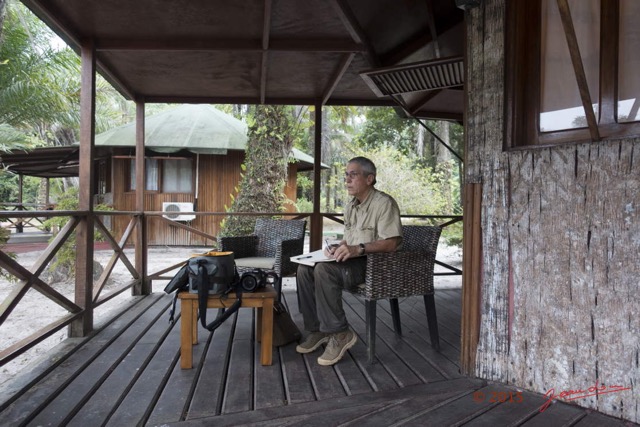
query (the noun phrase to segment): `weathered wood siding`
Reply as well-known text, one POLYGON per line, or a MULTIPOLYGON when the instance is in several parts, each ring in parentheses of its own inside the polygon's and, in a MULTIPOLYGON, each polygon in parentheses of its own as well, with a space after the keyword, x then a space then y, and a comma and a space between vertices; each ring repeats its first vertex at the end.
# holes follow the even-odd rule
POLYGON ((505 382, 539 392, 587 389, 595 385, 620 385, 633 390, 578 399, 574 403, 637 422, 640 421, 638 385, 640 378, 640 227, 639 223, 640 197, 640 139, 630 139, 504 152, 504 0, 488 0, 468 14, 468 93, 466 182, 482 183, 483 205, 482 209, 481 326, 475 373, 483 378, 505 382))
MULTIPOLYGON (((235 194, 241 177, 241 165, 244 160, 244 152, 231 151, 226 155, 200 155, 198 187, 198 197, 196 208, 197 212, 225 212, 232 202, 231 194, 235 194)), ((150 217, 148 223, 148 245, 170 245, 183 246, 198 245, 213 246, 214 242, 182 229, 173 226, 155 217, 150 217)), ((129 159, 113 159, 113 205, 116 210, 127 211, 135 211, 135 192, 125 192, 129 159)), ((193 194, 183 193, 145 193, 145 211, 162 211, 163 202, 194 202, 195 198, 193 194)), ((220 222, 224 217, 220 215, 201 215, 190 222, 190 226, 212 235, 217 235, 220 222)), ((286 196, 295 203, 296 199, 296 166, 292 163, 289 167, 289 175, 285 189, 286 196)), ((121 236, 130 220, 129 217, 116 216, 114 220, 115 236, 121 236)), ((295 206, 290 204, 288 211, 295 212, 295 206)))

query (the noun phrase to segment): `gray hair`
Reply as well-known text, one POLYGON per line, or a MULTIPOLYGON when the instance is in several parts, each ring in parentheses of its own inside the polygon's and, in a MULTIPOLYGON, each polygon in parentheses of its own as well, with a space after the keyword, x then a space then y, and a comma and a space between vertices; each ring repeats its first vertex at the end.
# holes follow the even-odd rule
POLYGON ((365 157, 359 156, 353 158, 348 161, 348 163, 355 163, 359 165, 362 169, 363 173, 366 175, 373 175, 374 179, 372 185, 376 185, 376 178, 377 172, 375 164, 369 159, 365 157))

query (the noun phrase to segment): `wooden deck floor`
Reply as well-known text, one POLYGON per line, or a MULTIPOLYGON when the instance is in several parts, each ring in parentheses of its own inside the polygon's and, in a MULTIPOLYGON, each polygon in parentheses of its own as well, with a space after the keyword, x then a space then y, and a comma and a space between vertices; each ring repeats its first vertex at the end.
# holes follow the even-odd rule
MULTIPOLYGON (((334 425, 506 425, 545 426, 566 425, 587 426, 624 425, 620 421, 558 402, 541 414, 538 408, 545 402, 541 395, 525 392, 518 399, 515 388, 463 377, 458 371, 461 294, 459 290, 437 290, 436 300, 442 350, 439 354, 430 348, 422 298, 409 298, 400 302, 403 336, 398 338, 393 332, 388 305, 381 303, 378 312, 377 364, 366 364, 366 347, 361 339, 335 367, 320 367, 315 360, 321 351, 302 356, 296 353, 294 344, 274 350, 274 364, 266 367, 259 365, 259 347, 254 344, 254 311, 242 309, 213 334, 200 331, 200 344, 194 348, 194 369, 182 371, 179 366, 179 322, 173 327, 167 322, 171 296, 158 293, 142 299, 87 340, 68 340, 65 353, 52 354, 50 369, 36 369, 22 377, 1 399, 0 425, 24 425, 119 426, 152 425, 334 425)), ((352 326, 360 337, 364 336, 364 305, 359 298, 345 294, 345 310, 352 326)), ((301 325, 294 292, 284 294, 295 320, 301 325)))

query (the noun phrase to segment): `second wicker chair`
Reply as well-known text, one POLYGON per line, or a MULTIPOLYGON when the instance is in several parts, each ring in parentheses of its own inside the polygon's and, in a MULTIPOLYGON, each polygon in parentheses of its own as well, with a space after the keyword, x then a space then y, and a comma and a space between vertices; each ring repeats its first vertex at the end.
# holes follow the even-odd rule
POLYGON ((366 332, 368 344, 368 355, 369 363, 373 363, 375 354, 376 318, 376 305, 378 299, 389 299, 395 332, 401 336, 401 330, 398 299, 411 296, 422 295, 424 300, 431 344, 434 349, 440 350, 439 337, 435 305, 433 277, 435 259, 441 228, 436 226, 403 226, 403 247, 401 251, 390 253, 373 253, 367 255, 367 264, 365 282, 356 293, 364 297, 366 309, 366 332))

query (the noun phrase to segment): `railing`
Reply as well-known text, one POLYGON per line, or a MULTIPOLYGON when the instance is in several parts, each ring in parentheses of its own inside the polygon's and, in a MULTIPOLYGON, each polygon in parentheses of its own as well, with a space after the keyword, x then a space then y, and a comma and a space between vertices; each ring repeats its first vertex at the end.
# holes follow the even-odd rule
POLYGON ((27 212, 33 212, 29 215, 25 216, 19 216, 13 215, 7 217, 3 216, 3 221, 9 223, 8 229, 15 229, 15 233, 23 233, 25 228, 33 228, 42 229, 45 219, 36 212, 52 210, 52 205, 33 203, 0 203, 0 211, 27 212))
MULTIPOLYGON (((143 273, 146 269, 146 265, 140 264, 140 260, 130 260, 124 249, 132 246, 132 236, 136 235, 140 226, 145 225, 151 220, 160 220, 214 242, 216 237, 188 225, 172 221, 163 217, 164 212, 148 212, 96 211, 90 216, 88 212, 76 211, 8 211, 0 212, 0 221, 5 221, 9 218, 19 221, 28 218, 38 218, 42 220, 57 217, 69 217, 69 220, 52 239, 32 267, 28 268, 18 263, 5 248, 0 248, 0 268, 19 281, 0 305, 0 328, 18 305, 29 289, 33 289, 63 308, 67 314, 8 347, 0 350, 0 367, 74 322, 89 318, 90 322, 88 333, 92 327, 93 311, 100 306, 130 288, 134 294, 141 294, 143 280, 150 282, 154 280, 169 280, 172 276, 165 275, 180 266, 180 263, 163 268, 159 271, 143 273), (66 242, 71 240, 75 245, 74 232, 83 221, 94 224, 94 230, 99 230, 113 253, 100 276, 95 282, 87 283, 76 277, 74 301, 62 294, 40 277, 50 263, 66 242), (133 279, 114 288, 105 293, 105 286, 118 260, 123 262, 133 279), (110 216, 130 216, 128 224, 119 238, 114 235, 100 218, 110 216)), ((434 222, 443 228, 462 221, 462 216, 425 216, 403 216, 403 221, 434 222)), ((312 213, 242 213, 196 212, 195 216, 214 216, 227 217, 231 215, 291 217, 297 219, 309 217, 312 213)), ((435 275, 462 275, 462 270, 436 260, 436 263, 448 270, 435 275)), ((147 259, 148 248, 144 240, 136 249, 136 253, 143 261, 147 259)), ((321 217, 342 224, 341 214, 322 213, 321 217)), ((80 267, 87 264, 84 255, 79 253, 76 265, 80 267)), ((38 320, 35 315, 30 321, 38 320)))

